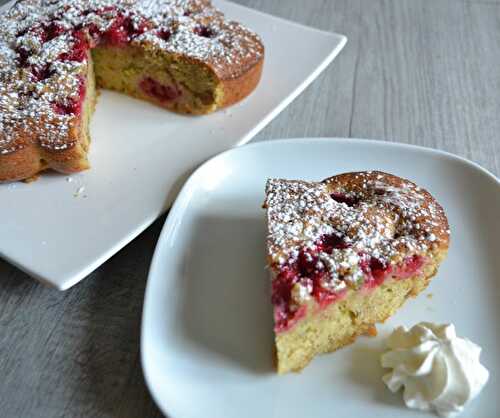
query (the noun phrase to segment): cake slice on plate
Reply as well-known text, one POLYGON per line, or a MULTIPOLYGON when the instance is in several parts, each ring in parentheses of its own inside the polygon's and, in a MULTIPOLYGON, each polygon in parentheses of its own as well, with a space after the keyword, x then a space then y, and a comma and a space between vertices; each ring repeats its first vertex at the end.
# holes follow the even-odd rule
POLYGON ((447 253, 449 241, 449 229, 447 219, 442 208, 428 192, 409 181, 383 172, 369 171, 341 174, 319 182, 273 179, 267 180, 265 205, 268 225, 267 249, 268 263, 272 278, 272 300, 274 311, 276 356, 278 372, 299 371, 307 365, 315 355, 333 351, 354 341, 357 335, 375 332, 374 323, 386 320, 411 296, 415 296, 426 288, 447 253))

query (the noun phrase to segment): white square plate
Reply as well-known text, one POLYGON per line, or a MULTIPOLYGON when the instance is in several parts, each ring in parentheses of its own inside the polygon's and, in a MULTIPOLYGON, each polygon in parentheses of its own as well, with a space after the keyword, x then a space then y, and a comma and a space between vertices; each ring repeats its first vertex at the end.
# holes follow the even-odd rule
POLYGON ((498 320, 500 316, 500 256, 500 181, 477 165, 452 155, 428 149, 382 142, 344 139, 304 139, 253 144, 223 153, 205 164, 192 175, 179 195, 168 217, 153 259, 147 286, 143 316, 141 344, 142 362, 146 381, 157 404, 171 418, 202 418, 208 416, 220 418, 281 418, 424 417, 422 413, 404 408, 401 393, 391 395, 380 379, 384 373, 379 364, 384 338, 395 325, 412 325, 422 320, 455 323, 458 333, 483 346, 481 360, 491 372, 490 381, 478 398, 471 403, 461 417, 488 418, 499 415, 500 331, 498 320), (445 208, 451 227, 450 254, 426 292, 408 303, 380 328, 377 338, 361 337, 354 344, 335 353, 318 357, 301 374, 275 375, 272 365, 273 326, 270 299, 270 284, 265 267, 265 222, 262 208, 267 177, 318 180, 344 172, 372 169, 387 171, 413 180, 430 191, 445 208))
POLYGON ((104 91, 101 96, 91 125, 92 143, 90 154, 92 169, 71 177, 70 183, 64 175, 50 174, 31 184, 18 183, 0 186, 0 256, 36 278, 64 290, 77 283, 139 234, 169 207, 183 182, 196 166, 208 158, 230 147, 246 143, 281 111, 320 74, 342 49, 346 41, 345 36, 320 31, 268 15, 225 1, 214 1, 229 17, 240 21, 261 35, 266 48, 266 55, 262 79, 256 91, 244 101, 223 111, 203 117, 192 117, 177 115, 119 94, 104 91))

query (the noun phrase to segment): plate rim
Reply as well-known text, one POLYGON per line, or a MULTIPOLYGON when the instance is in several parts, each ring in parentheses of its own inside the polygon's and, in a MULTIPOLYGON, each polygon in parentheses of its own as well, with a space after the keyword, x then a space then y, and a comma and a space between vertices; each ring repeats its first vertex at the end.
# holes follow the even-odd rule
POLYGON ((450 152, 423 146, 377 139, 333 137, 297 137, 295 138, 283 138, 257 142, 229 149, 207 160, 194 171, 183 185, 170 209, 159 236, 152 256, 147 278, 141 318, 140 361, 145 383, 152 398, 159 409, 167 416, 171 416, 167 410, 163 408, 162 403, 158 397, 151 380, 150 369, 146 366, 147 362, 144 348, 146 344, 146 326, 148 301, 152 298, 150 282, 155 275, 160 263, 162 253, 163 243, 174 230, 172 223, 177 219, 180 212, 186 209, 181 206, 197 182, 201 172, 208 166, 232 153, 245 152, 247 149, 272 146, 286 146, 290 144, 298 144, 311 146, 329 141, 334 146, 346 144, 363 146, 370 145, 415 151, 461 163, 477 171, 495 184, 500 189, 500 178, 476 162, 450 152))

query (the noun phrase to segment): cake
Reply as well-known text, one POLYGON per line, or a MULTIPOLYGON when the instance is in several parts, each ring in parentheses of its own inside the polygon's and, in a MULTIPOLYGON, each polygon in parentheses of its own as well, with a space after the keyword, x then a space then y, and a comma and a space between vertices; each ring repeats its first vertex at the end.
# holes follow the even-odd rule
POLYGON ((249 95, 259 82, 264 59, 264 47, 258 35, 236 22, 229 20, 207 0, 20 0, 0 15, 0 182, 28 179, 48 167, 63 173, 74 173, 88 168, 89 122, 96 100, 96 87, 116 90, 182 114, 206 114, 234 103, 249 95))
POLYGON ((297 180, 270 179, 267 183, 265 204, 268 228, 267 245, 267 262, 271 274, 277 372, 282 373, 302 370, 317 354, 331 352, 353 342, 359 334, 375 334, 374 324, 385 321, 411 296, 415 296, 426 288, 447 253, 449 242, 449 229, 447 219, 442 208, 426 190, 405 179, 378 171, 343 173, 317 183, 297 180))

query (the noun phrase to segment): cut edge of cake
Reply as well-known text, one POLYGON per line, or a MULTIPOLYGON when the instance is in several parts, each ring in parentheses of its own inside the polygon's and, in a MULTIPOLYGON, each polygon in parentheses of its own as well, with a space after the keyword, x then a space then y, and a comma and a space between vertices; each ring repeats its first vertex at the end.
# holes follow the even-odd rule
MULTIPOLYGON (((373 289, 363 292, 349 290, 340 300, 329 305, 324 309, 312 299, 307 302, 307 309, 305 315, 296 326, 287 331, 275 335, 275 365, 278 373, 299 372, 309 364, 316 355, 332 352, 354 342, 358 336, 376 334, 375 323, 383 323, 397 311, 409 297, 415 297, 426 288, 437 271, 440 260, 435 263, 428 263, 422 272, 410 277, 401 279, 392 277, 385 280, 383 284, 373 289)), ((447 252, 443 252, 441 259, 445 258, 447 252)))
POLYGON ((203 115, 231 105, 241 100, 250 94, 256 88, 261 76, 263 61, 258 61, 242 75, 236 78, 219 78, 210 66, 204 63, 181 56, 163 51, 134 46, 125 47, 109 45, 104 45, 91 50, 95 68, 97 87, 117 91, 181 114, 203 115))

